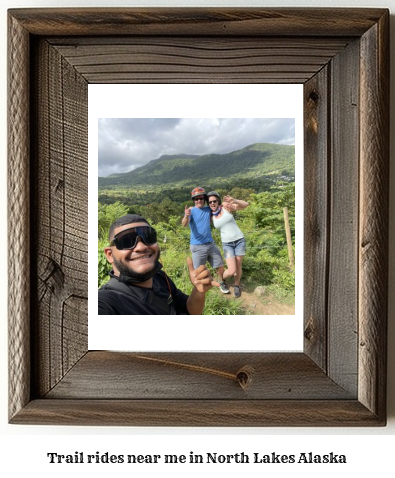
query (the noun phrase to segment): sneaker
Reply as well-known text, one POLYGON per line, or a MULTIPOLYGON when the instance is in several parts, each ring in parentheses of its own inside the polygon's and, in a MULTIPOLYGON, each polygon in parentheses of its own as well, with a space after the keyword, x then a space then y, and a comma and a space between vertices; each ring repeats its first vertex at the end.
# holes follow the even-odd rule
POLYGON ((241 295, 241 293, 240 286, 236 286, 235 284, 234 289, 234 296, 235 298, 239 298, 241 295))
POLYGON ((230 291, 227 287, 225 283, 226 282, 220 282, 220 289, 222 293, 226 294, 230 293, 230 291))

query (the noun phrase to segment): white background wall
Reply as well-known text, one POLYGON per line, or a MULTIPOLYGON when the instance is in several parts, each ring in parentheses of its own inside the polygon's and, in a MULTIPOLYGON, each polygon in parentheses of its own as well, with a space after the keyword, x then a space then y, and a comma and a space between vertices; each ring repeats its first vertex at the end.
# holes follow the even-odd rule
MULTIPOLYGON (((0 474, 5 477, 31 473, 43 477, 61 476, 86 476, 93 473, 97 476, 141 476, 159 474, 198 476, 202 474, 248 474, 252 476, 274 476, 290 473, 294 476, 331 476, 335 473, 342 476, 358 473, 360 477, 371 476, 375 473, 390 477, 394 470, 393 458, 395 442, 395 323, 395 253, 390 251, 389 261, 390 271, 389 317, 388 426, 383 428, 315 428, 249 429, 111 428, 12 426, 7 424, 7 311, 6 272, 8 256, 6 235, 3 235, 2 274, 0 278, 0 433, 2 437, 0 449, 0 474), (77 451, 92 454, 96 453, 125 454, 201 454, 212 453, 233 454, 243 452, 247 454, 260 453, 298 454, 302 452, 346 454, 347 465, 294 464, 260 465, 256 464, 210 465, 155 465, 69 464, 63 465, 49 464, 47 453, 73 454, 77 451)), ((6 53, 7 37, 6 12, 8 8, 27 7, 56 7, 145 6, 149 7, 170 6, 202 7, 206 6, 283 7, 385 7, 391 10, 391 76, 394 83, 395 47, 395 0, 380 1, 364 0, 343 2, 339 0, 283 1, 278 2, 233 0, 212 2, 201 0, 190 1, 174 0, 152 2, 91 0, 83 2, 54 0, 28 1, 4 0, 1 7, 0 28, 1 41, 0 54, 0 90, 1 94, 0 129, 0 223, 4 231, 7 220, 6 169, 6 97, 7 93, 6 70, 6 53)), ((395 231, 395 172, 391 167, 390 244, 394 245, 395 231)), ((393 91, 391 97, 391 121, 394 125, 395 101, 393 91)), ((391 165, 394 165, 394 150, 395 132, 391 138, 391 165)))

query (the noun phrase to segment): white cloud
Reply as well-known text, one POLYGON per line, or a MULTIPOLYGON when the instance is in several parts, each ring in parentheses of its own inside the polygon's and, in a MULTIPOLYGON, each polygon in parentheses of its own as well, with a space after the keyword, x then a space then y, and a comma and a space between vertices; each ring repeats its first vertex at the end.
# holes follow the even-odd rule
POLYGON ((262 142, 284 144, 295 144, 295 120, 291 118, 195 118, 171 119, 161 118, 157 119, 119 118, 99 118, 98 143, 99 161, 98 168, 99 176, 106 176, 110 174, 131 171, 164 154, 174 154, 183 153, 200 155, 214 153, 224 153, 237 150, 254 143, 262 142))

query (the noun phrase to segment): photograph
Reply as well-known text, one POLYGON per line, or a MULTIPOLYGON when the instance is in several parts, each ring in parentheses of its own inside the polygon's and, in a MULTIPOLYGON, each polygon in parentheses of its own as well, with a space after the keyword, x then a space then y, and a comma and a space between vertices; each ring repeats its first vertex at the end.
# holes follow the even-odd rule
POLYGON ((202 314, 217 315, 295 315, 295 291, 294 251, 295 245, 295 118, 99 118, 98 183, 98 262, 99 314, 108 315, 202 314), (147 290, 151 291, 156 299, 171 303, 161 306, 150 300, 147 290), (190 273, 199 275, 196 285, 190 273))
MULTIPOLYGON (((44 434, 51 426, 67 425, 89 435, 92 426, 152 427, 165 434, 159 427, 209 427, 237 427, 239 435, 255 431, 254 450, 233 450, 233 458, 253 451, 255 463, 277 463, 280 456, 288 463, 352 463, 356 455, 344 453, 337 439, 330 451, 312 441, 308 449, 294 438, 291 449, 260 440, 262 432, 292 433, 291 427, 314 429, 341 427, 340 433, 356 434, 355 427, 367 434, 388 433, 393 420, 392 382, 386 379, 394 360, 387 344, 389 133, 389 11, 384 9, 188 9, 16 9, 9 11, 8 75, 8 230, 10 263, 8 273, 8 428, 18 433, 38 424, 44 434), (170 182, 154 180, 158 167, 134 186, 131 208, 109 224, 103 252, 99 250, 99 179, 137 173, 171 155, 196 165, 196 160, 234 154, 257 144, 282 145, 269 138, 251 138, 240 144, 233 126, 229 147, 217 149, 215 138, 207 149, 184 147, 182 127, 177 145, 147 154, 143 163, 122 134, 116 138, 126 155, 113 148, 108 159, 117 169, 99 173, 100 121, 133 120, 148 134, 147 120, 172 120, 179 125, 187 120, 217 121, 294 120, 294 209, 281 203, 286 245, 282 253, 290 268, 294 267, 294 311, 293 315, 237 314, 204 314, 207 295, 241 305, 258 279, 249 262, 257 242, 248 226, 262 227, 269 214, 260 216, 260 195, 282 193, 288 183, 271 185, 269 189, 236 184, 246 194, 236 194, 219 166, 212 175, 213 160, 203 170, 205 177, 188 175, 180 197, 160 197, 159 189, 176 185, 174 173, 170 182), (168 307, 162 314, 98 314, 99 293, 111 281, 145 284, 151 300, 148 307, 158 307, 154 278, 161 273, 168 307), (211 217, 205 231, 219 252, 217 259, 194 241, 199 235, 195 219, 211 217), (166 198, 175 203, 178 211, 162 218, 156 216, 166 198), (221 223, 225 217, 240 237, 226 238, 221 223), (184 307, 169 292, 181 290, 187 314, 167 313, 184 307), (174 269, 179 257, 186 275, 180 286, 174 269), (99 283, 99 252, 105 268, 109 280, 99 283), (167 229, 173 225, 180 237, 174 238, 167 229), (136 157, 124 168, 122 157, 136 157), (242 247, 226 245, 244 239, 242 247), (244 257, 238 270, 237 257, 244 257), (190 292, 181 289, 187 282, 190 292)), ((229 459, 232 448, 217 447, 212 450, 190 447, 164 453, 173 464, 206 456, 215 466, 229 459)), ((135 449, 104 449, 90 441, 89 457, 97 463, 138 456, 135 449)), ((44 455, 53 474, 53 460, 61 456, 84 458, 75 440, 69 453, 52 442, 44 455)), ((266 286, 265 293, 285 279, 282 268, 275 265, 272 284, 266 286)), ((120 180, 112 192, 107 184, 105 194, 125 195, 120 180)), ((252 166, 254 182, 261 179, 252 166)), ((103 307, 125 307, 115 302, 103 307)), ((206 137, 216 130, 211 124, 206 137)))
POLYGON ((248 90, 257 98, 254 103, 244 101, 244 85, 183 85, 176 88, 178 102, 174 104, 175 85, 89 85, 89 158, 89 221, 98 233, 94 238, 89 234, 90 245, 96 240, 98 254, 89 256, 89 296, 98 298, 96 310, 92 299, 89 304, 89 348, 111 350, 244 350, 301 350, 303 281, 295 279, 302 276, 303 232, 303 156, 302 90, 299 85, 256 85, 248 90), (258 329, 262 335, 279 337, 274 341, 268 338, 266 344, 253 338, 241 339, 238 331, 241 323, 258 329), (165 328, 168 321, 181 331, 174 340, 165 328), (280 91, 284 101, 282 109, 275 100, 280 91), (128 339, 138 327, 137 340, 128 339), (208 328, 212 331, 208 340, 204 331, 208 328), (108 107, 102 98, 109 98, 108 107))

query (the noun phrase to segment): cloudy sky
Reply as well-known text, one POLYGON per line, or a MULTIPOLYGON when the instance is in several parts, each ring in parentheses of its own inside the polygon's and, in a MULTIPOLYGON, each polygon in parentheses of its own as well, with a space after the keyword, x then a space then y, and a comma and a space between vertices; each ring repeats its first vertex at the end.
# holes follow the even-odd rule
POLYGON ((253 143, 262 142, 284 144, 290 145, 295 143, 295 120, 291 118, 258 118, 246 119, 240 118, 174 119, 99 118, 98 129, 98 177, 104 177, 114 173, 128 172, 166 154, 176 154, 181 153, 202 155, 213 153, 225 153, 237 150, 253 143))

